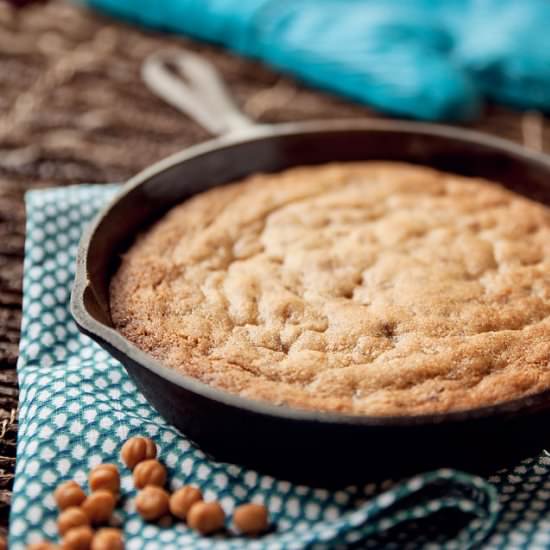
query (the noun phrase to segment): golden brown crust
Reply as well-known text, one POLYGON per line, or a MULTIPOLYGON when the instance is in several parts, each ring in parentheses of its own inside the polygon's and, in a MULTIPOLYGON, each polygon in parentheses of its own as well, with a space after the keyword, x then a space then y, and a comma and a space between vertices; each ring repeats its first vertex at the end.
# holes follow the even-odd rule
POLYGON ((379 162, 339 164, 291 169, 279 174, 254 176, 243 182, 205 192, 174 208, 134 243, 110 284, 113 323, 128 339, 164 363, 209 384, 243 396, 301 408, 371 415, 406 415, 472 408, 523 396, 550 387, 550 209, 484 180, 465 178, 411 165, 379 162))

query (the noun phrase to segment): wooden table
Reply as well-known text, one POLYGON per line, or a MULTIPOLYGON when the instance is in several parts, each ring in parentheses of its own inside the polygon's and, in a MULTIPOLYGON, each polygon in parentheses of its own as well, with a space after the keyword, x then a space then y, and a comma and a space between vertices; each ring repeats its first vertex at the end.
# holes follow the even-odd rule
MULTIPOLYGON (((178 38, 143 32, 58 0, 16 12, 0 0, 0 489, 0 535, 7 525, 15 460, 18 393, 15 368, 18 350, 25 215, 23 197, 26 189, 81 183, 122 181, 147 165, 169 154, 208 137, 204 130, 151 95, 141 83, 139 73, 141 60, 157 48, 174 44, 201 52, 220 69, 243 110, 251 117, 264 122, 346 117, 378 117, 373 111, 309 89, 254 62, 246 61, 214 48, 178 38)), ((498 106, 489 106, 476 127, 539 149, 550 150, 550 125, 539 113, 520 114, 498 106)))

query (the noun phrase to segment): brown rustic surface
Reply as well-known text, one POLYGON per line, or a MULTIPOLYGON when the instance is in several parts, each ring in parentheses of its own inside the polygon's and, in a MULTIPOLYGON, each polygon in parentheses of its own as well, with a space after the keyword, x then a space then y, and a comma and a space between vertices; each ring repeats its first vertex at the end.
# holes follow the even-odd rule
MULTIPOLYGON (((20 323, 21 283, 25 220, 23 196, 26 189, 84 182, 121 181, 147 165, 171 153, 208 137, 204 130, 151 95, 140 82, 140 63, 147 54, 162 46, 177 44, 201 52, 215 63, 222 72, 242 108, 252 117, 265 122, 344 117, 377 117, 373 111, 308 89, 253 62, 243 60, 217 49, 178 38, 143 32, 101 17, 59 0, 16 11, 0 0, 0 487, 0 536, 6 529, 15 460, 17 389, 15 369, 20 323)), ((550 124, 537 113, 522 115, 501 107, 490 106, 475 127, 542 149, 550 150, 550 124)))

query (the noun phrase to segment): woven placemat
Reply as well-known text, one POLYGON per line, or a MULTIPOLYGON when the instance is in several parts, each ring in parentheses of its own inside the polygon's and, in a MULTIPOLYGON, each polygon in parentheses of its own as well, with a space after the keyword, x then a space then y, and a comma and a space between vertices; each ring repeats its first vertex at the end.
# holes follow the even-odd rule
MULTIPOLYGON (((29 189, 65 184, 122 181, 147 165, 171 153, 208 137, 204 130, 154 97, 140 82, 140 63, 146 55, 160 47, 176 45, 200 52, 218 67, 243 110, 251 117, 263 122, 272 122, 327 118, 380 116, 373 111, 307 88, 260 65, 210 47, 176 37, 144 32, 98 16, 84 9, 59 0, 16 11, 0 0, 0 266, 0 458, 0 535, 7 524, 15 458, 17 391, 15 368, 19 335, 24 225, 23 193, 29 189)), ((522 114, 491 104, 474 127, 524 143, 531 147, 550 151, 550 123, 538 113, 522 114)))

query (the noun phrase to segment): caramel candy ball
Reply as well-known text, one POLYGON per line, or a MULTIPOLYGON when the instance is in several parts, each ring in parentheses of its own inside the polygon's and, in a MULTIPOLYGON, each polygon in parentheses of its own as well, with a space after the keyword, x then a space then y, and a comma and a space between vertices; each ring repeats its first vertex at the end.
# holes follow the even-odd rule
POLYGON ((152 521, 160 518, 169 513, 169 495, 163 488, 151 485, 146 487, 138 493, 135 502, 137 511, 145 520, 152 521))
POLYGON ((90 522, 93 524, 105 523, 110 519, 116 504, 116 499, 112 492, 107 490, 102 489, 94 492, 86 498, 81 507, 82 509, 88 517, 90 522))
POLYGON ((141 489, 149 485, 163 487, 166 482, 167 473, 165 468, 159 461, 152 459, 140 462, 135 468, 133 474, 134 484, 136 488, 141 489))
POLYGON ((120 475, 117 466, 113 464, 100 464, 91 470, 88 477, 89 484, 91 491, 96 491, 102 489, 110 491, 115 494, 118 494, 120 487, 120 475))
POLYGON ((50 542, 46 541, 43 541, 39 542, 28 545, 26 550, 58 550, 58 546, 50 542))
POLYGON ((267 508, 261 504, 249 503, 237 507, 234 512, 233 517, 233 521, 238 530, 243 534, 256 535, 266 530, 267 530, 269 524, 267 508))
POLYGON ((85 500, 86 496, 83 490, 75 481, 71 480, 60 484, 56 489, 54 493, 54 498, 60 510, 63 510, 70 507, 78 506, 85 500))
POLYGON ((61 546, 62 550, 89 550, 93 539, 93 532, 90 526, 82 526, 69 530, 62 539, 61 546))
POLYGON ((133 437, 126 441, 122 447, 121 452, 121 458, 123 462, 129 469, 133 470, 137 464, 143 461, 156 458, 157 454, 157 448, 155 443, 151 439, 143 437, 133 437))
POLYGON ((111 528, 105 528, 98 530, 93 539, 91 546, 91 550, 124 550, 124 543, 122 533, 119 529, 111 528))
POLYGON ((187 515, 187 524, 192 528, 204 535, 213 533, 223 528, 225 519, 225 514, 220 504, 216 502, 208 502, 200 501, 192 505, 187 515))
POLYGON ((194 503, 204 500, 201 491, 196 487, 189 485, 179 489, 171 495, 169 504, 171 513, 176 517, 185 520, 189 510, 194 503))
POLYGON ((60 535, 63 535, 71 529, 84 525, 89 525, 90 520, 84 511, 79 507, 71 507, 64 510, 58 517, 58 531, 60 535))

